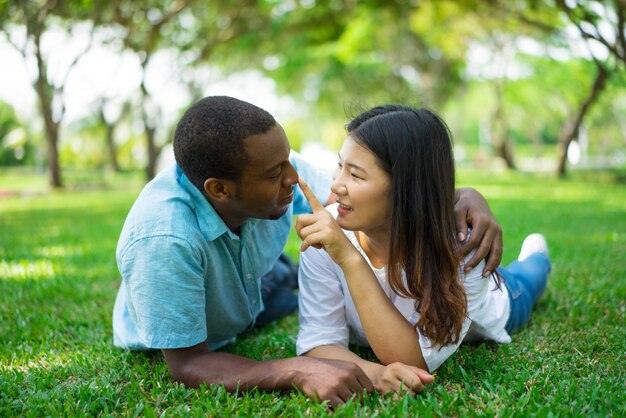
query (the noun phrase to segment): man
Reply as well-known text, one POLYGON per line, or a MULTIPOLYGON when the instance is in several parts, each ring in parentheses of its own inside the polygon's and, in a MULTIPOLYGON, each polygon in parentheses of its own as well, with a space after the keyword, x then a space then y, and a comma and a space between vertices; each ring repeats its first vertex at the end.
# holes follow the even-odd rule
MULTIPOLYGON (((322 202, 330 202, 330 181, 292 153, 284 131, 269 113, 249 103, 231 97, 205 97, 188 109, 177 126, 174 141, 174 151, 177 164, 161 173, 143 189, 126 219, 117 248, 117 264, 123 279, 116 300, 113 317, 114 342, 117 346, 135 350, 161 349, 174 379, 191 386, 205 384, 223 384, 228 391, 256 389, 267 391, 297 388, 308 396, 330 401, 333 406, 344 402, 353 395, 372 390, 372 383, 354 363, 301 357, 276 360, 256 361, 227 353, 214 351, 235 340, 237 335, 252 327, 268 300, 262 300, 261 277, 271 270, 281 254, 289 233, 293 214, 311 211, 308 203, 299 188, 294 187, 301 175, 322 202)), ((492 246, 489 265, 498 266, 501 253, 501 232, 482 197, 474 191, 463 191, 457 205, 461 233, 466 234, 468 219, 474 228, 471 238, 477 243, 485 233, 479 252, 484 256, 492 246)))

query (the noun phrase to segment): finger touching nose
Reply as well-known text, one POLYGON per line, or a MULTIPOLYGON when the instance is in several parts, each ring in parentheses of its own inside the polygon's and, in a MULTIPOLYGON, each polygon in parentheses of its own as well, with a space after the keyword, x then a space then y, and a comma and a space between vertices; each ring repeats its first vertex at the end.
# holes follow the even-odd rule
POLYGON ((284 180, 285 184, 290 186, 294 185, 298 183, 299 177, 297 172, 291 163, 288 163, 288 167, 286 168, 287 172, 284 178, 284 180))

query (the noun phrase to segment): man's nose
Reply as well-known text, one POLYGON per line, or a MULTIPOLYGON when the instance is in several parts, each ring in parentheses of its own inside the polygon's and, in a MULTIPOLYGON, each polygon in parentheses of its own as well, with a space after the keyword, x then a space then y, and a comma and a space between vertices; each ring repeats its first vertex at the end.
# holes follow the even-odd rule
POLYGON ((286 170, 286 174, 284 178, 284 185, 288 186, 292 186, 298 183, 299 177, 297 172, 291 163, 288 163, 288 165, 285 170, 286 170))

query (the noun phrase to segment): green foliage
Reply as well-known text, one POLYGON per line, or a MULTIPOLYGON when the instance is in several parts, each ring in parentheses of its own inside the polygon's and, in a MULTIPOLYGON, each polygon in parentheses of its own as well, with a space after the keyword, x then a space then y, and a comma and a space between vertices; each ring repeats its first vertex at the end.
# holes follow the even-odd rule
MULTIPOLYGON (((172 381, 160 353, 131 353, 112 347, 111 314, 119 279, 114 254, 120 227, 139 189, 126 190, 111 189, 0 198, 0 326, 0 416, 144 415, 239 416, 327 416, 332 414, 321 405, 296 392, 228 394, 220 385, 191 390, 172 381)), ((483 344, 475 346, 465 345, 437 371, 436 382, 417 398, 368 395, 362 403, 350 402, 334 411, 333 416, 498 416, 625 416, 626 395, 623 389, 626 306, 626 265, 621 261, 626 250, 626 186, 594 180, 555 181, 550 178, 460 171, 461 184, 476 186, 488 199, 504 229, 505 263, 514 259, 525 235, 538 230, 547 236, 554 265, 547 292, 540 301, 529 325, 514 337, 511 345, 483 344)), ((267 328, 250 332, 225 350, 259 359, 293 356, 298 317, 293 315, 267 328)), ((298 240, 293 236, 288 244, 291 256, 297 254, 298 240)), ((358 349, 361 355, 372 356, 367 350, 358 349)), ((128 183, 128 178, 119 178, 119 185, 128 183)), ((22 180, 12 174, 13 184, 22 180)))
POLYGON ((26 128, 22 124, 15 113, 14 109, 7 103, 0 100, 0 166, 11 166, 33 164, 35 157, 35 146, 34 142, 26 128))
MULTIPOLYGON (((191 102, 205 95, 210 73, 229 74, 255 68, 276 81, 277 92, 296 100, 306 116, 290 122, 287 130, 295 148, 317 139, 336 149, 344 131, 341 127, 354 109, 391 101, 430 106, 447 116, 459 143, 490 151, 488 128, 501 123, 515 150, 539 157, 555 156, 555 143, 565 121, 572 118, 588 91, 595 73, 593 60, 580 58, 579 44, 572 41, 572 23, 580 24, 592 38, 600 33, 593 28, 604 27, 602 32, 620 34, 620 2, 579 1, 575 2, 526 0, 504 1, 499 0, 349 1, 233 1, 163 0, 137 1, 77 0, 58 2, 0 1, 0 29, 20 50, 22 33, 27 33, 31 48, 23 50, 30 56, 34 36, 52 29, 63 30, 71 35, 78 26, 93 22, 98 44, 114 52, 133 52, 144 67, 144 81, 156 70, 151 59, 164 50, 177 62, 173 83, 186 89, 191 102), (526 69, 523 77, 470 73, 472 53, 477 46, 493 55, 508 53, 511 67, 526 69), (497 102, 494 83, 502 83, 502 120, 493 121, 497 102), (521 43, 535 44, 533 55, 521 51, 521 43), (555 50, 566 58, 555 60, 555 50)), ((618 166, 626 130, 623 120, 626 73, 619 62, 625 48, 617 44, 621 37, 605 36, 616 44, 605 60, 601 53, 595 57, 611 69, 611 79, 584 119, 583 128, 589 139, 589 154, 603 156, 618 166)), ((95 126, 87 130, 62 124, 60 146, 62 166, 105 165, 104 128, 95 126)), ((150 83, 143 83, 135 96, 135 104, 125 124, 157 131, 154 149, 169 141, 167 119, 150 83)), ((129 134, 120 149, 121 165, 130 169, 156 158, 146 152, 145 140, 129 134)), ((51 114, 62 117, 63 77, 49 64, 42 95, 51 98, 51 114)), ((39 159, 44 159, 46 142, 27 142, 38 151, 39 159)), ((0 166, 17 162, 0 155, 0 166)), ((33 164, 36 153, 29 151, 25 160, 33 164)), ((53 55, 44 51, 44 65, 53 55)))

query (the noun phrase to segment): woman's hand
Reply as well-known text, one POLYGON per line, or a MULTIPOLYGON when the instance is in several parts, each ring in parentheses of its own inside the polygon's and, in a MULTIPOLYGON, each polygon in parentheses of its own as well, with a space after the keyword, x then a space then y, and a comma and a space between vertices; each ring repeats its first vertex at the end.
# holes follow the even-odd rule
POLYGON ((434 376, 422 369, 404 364, 399 362, 395 362, 383 367, 378 370, 380 370, 372 379, 375 389, 380 393, 384 395, 390 392, 401 394, 406 392, 413 396, 421 392, 425 389, 425 384, 431 384, 434 380, 434 376))
POLYGON ((300 178, 299 184, 312 209, 313 213, 298 216, 295 226, 298 235, 302 240, 300 251, 305 251, 308 247, 312 246, 319 249, 323 248, 338 266, 345 266, 349 261, 353 261, 362 258, 354 246, 349 240, 330 213, 322 205, 305 182, 300 178))

